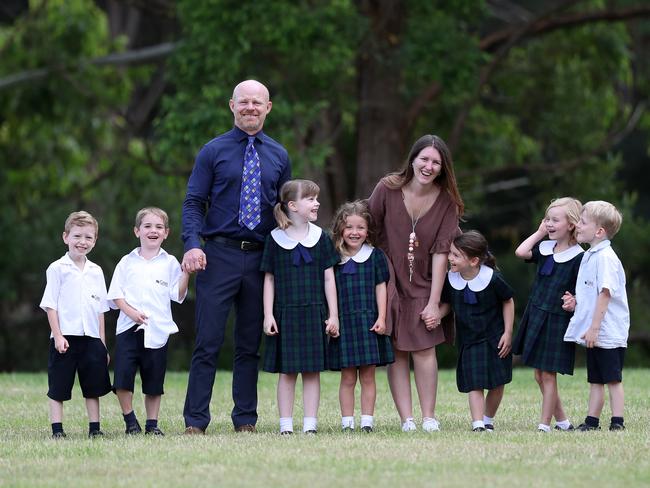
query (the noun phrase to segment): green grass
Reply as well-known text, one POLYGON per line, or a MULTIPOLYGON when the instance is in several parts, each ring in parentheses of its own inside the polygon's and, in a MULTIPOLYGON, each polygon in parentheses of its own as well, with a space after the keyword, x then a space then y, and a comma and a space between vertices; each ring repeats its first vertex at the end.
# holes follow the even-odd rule
MULTIPOLYGON (((102 399, 102 428, 107 438, 94 441, 86 439, 87 420, 80 392, 76 386, 71 401, 65 403, 64 426, 69 437, 61 441, 51 441, 46 399, 47 379, 45 374, 0 374, 0 486, 135 486, 247 487, 268 486, 301 487, 491 486, 525 487, 532 486, 650 486, 649 370, 625 370, 626 412, 626 432, 562 433, 541 434, 536 432, 540 397, 530 369, 517 368, 511 385, 507 387, 494 434, 471 433, 466 395, 456 392, 454 371, 441 371, 437 412, 443 431, 435 434, 402 434, 383 371, 377 373, 378 399, 375 415, 377 432, 369 435, 358 432, 348 436, 339 432, 338 374, 323 374, 318 436, 278 436, 275 402, 275 375, 260 374, 259 434, 234 434, 230 421, 230 373, 218 373, 212 404, 213 421, 206 436, 183 437, 182 411, 187 373, 169 373, 159 423, 167 435, 163 438, 138 437, 126 439, 117 400, 112 394, 102 399)), ((575 424, 585 416, 588 390, 583 369, 571 377, 559 377, 564 405, 575 424)), ((143 421, 142 396, 136 394, 136 412, 143 421)), ((298 401, 294 417, 299 431, 302 414, 298 401)), ((603 416, 607 426, 610 412, 607 404, 603 416)))

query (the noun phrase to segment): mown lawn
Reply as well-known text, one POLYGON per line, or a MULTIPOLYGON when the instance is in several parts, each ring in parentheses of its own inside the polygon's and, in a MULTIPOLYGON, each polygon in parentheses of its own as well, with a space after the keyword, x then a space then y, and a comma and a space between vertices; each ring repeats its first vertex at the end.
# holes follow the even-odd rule
MULTIPOLYGON (((260 374, 259 434, 234 434, 230 421, 230 373, 218 373, 212 405, 213 421, 206 436, 184 437, 182 413, 187 373, 168 373, 159 426, 168 434, 164 438, 126 437, 116 397, 109 395, 102 400, 102 428, 107 437, 94 441, 86 439, 87 420, 80 392, 76 386, 71 402, 66 402, 64 427, 69 436, 63 441, 51 441, 46 399, 47 379, 45 374, 0 374, 0 486, 40 486, 241 487, 276 486, 288 487, 505 486, 513 487, 546 486, 650 486, 650 371, 629 369, 625 371, 626 432, 564 433, 539 434, 536 430, 540 397, 530 369, 518 368, 506 393, 493 434, 471 433, 466 395, 456 392, 454 371, 441 371, 437 413, 443 432, 402 434, 383 371, 377 372, 378 396, 375 434, 356 433, 347 436, 339 431, 338 374, 323 374, 318 436, 278 436, 274 375, 260 374)), ((577 370, 574 377, 560 377, 562 398, 574 424, 584 419, 588 391, 584 370, 577 370)), ((144 421, 142 399, 136 394, 136 414, 144 421)), ((299 431, 302 413, 298 401, 294 417, 299 431)), ((602 419, 607 426, 610 412, 607 405, 602 419)))

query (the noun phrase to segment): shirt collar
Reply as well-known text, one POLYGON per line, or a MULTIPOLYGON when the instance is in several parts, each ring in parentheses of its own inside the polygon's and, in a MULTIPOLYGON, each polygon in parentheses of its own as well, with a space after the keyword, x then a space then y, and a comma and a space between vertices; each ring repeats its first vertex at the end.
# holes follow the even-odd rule
POLYGON ((311 248, 317 244, 321 236, 322 232, 321 228, 309 222, 309 229, 306 237, 299 241, 293 239, 287 235, 285 231, 277 227, 271 231, 271 236, 276 243, 281 247, 288 250, 294 249, 299 244, 307 248, 311 248))
MULTIPOLYGON (((76 263, 71 259, 67 251, 66 253, 60 260, 60 262, 66 265, 71 266, 77 267, 76 263)), ((84 270, 89 268, 90 267, 98 267, 98 265, 97 265, 91 261, 86 257, 86 261, 84 265, 84 270)))
MULTIPOLYGON (((131 256, 135 257, 139 259, 146 259, 141 256, 140 251, 141 247, 136 247, 136 248, 132 250, 129 254, 131 256)), ((155 259, 161 256, 166 256, 168 253, 161 247, 159 250, 158 254, 151 259, 155 259)))
MULTIPOLYGON (((236 140, 240 142, 249 139, 247 138, 252 136, 239 128, 239 127, 235 126, 233 128, 233 133, 236 140)), ((264 132, 261 130, 254 134, 256 144, 258 142, 263 143, 264 132)))
POLYGON ((611 241, 607 239, 605 239, 595 246, 590 248, 585 252, 590 253, 595 253, 600 251, 606 248, 611 246, 611 241))
POLYGON ((563 263, 569 261, 578 255, 584 251, 577 243, 561 252, 557 253, 553 253, 554 248, 557 242, 556 240, 545 240, 540 243, 539 248, 540 254, 544 256, 553 255, 553 260, 558 263, 563 263))
POLYGON ((364 243, 357 253, 352 256, 341 256, 341 260, 340 260, 339 264, 343 265, 344 264, 351 259, 357 263, 362 263, 366 261, 371 255, 374 248, 370 244, 364 243))
POLYGON ((471 291, 478 292, 484 290, 489 284, 493 276, 494 270, 488 266, 484 265, 481 265, 478 275, 470 281, 465 280, 460 274, 459 272, 448 272, 449 281, 452 287, 457 290, 463 290, 467 285, 471 291))

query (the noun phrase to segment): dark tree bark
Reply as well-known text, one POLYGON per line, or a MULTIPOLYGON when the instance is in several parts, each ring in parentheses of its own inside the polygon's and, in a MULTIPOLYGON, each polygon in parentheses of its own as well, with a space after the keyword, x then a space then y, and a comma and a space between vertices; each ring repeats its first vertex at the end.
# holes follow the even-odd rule
POLYGON ((355 195, 362 198, 368 197, 381 176, 400 167, 403 158, 404 144, 401 128, 405 118, 405 108, 399 92, 401 80, 400 51, 402 32, 406 15, 404 2, 389 0, 361 0, 357 2, 359 11, 368 19, 368 30, 359 49, 358 68, 358 79, 357 164, 355 195))

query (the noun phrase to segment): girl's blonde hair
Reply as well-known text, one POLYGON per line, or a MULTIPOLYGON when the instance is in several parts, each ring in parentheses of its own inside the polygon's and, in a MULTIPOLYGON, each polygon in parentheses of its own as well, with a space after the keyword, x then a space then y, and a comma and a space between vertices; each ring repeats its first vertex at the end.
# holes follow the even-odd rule
POLYGON ((580 201, 571 197, 563 197, 552 200, 546 210, 545 215, 548 215, 549 209, 557 207, 563 207, 565 211, 568 222, 574 226, 571 232, 570 242, 576 242, 577 224, 579 222, 582 209, 582 205, 580 201))
POLYGON ((365 220, 367 227, 367 233, 366 242, 371 245, 374 245, 375 239, 375 230, 374 221, 369 209, 367 200, 358 200, 346 203, 340 206, 335 215, 331 226, 333 238, 336 251, 340 254, 347 254, 343 237, 343 231, 345 228, 347 218, 351 216, 358 216, 365 220))
POLYGON ((279 193, 279 202, 275 205, 273 213, 279 228, 284 230, 291 225, 291 221, 289 215, 288 203, 292 201, 297 201, 302 198, 315 197, 319 195, 320 189, 318 185, 312 181, 301 179, 295 179, 285 182, 282 186, 279 193))

